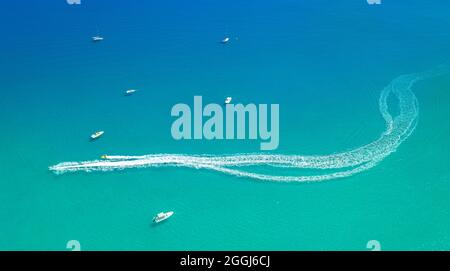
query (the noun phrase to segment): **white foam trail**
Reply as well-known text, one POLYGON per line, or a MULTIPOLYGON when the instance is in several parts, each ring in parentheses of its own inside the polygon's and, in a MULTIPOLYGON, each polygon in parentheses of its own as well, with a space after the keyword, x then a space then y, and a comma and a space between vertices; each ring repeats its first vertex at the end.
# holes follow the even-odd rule
POLYGON ((433 70, 421 73, 405 75, 400 76, 392 81, 389 85, 382 90, 379 100, 379 109, 386 123, 386 129, 377 140, 353 150, 329 155, 288 155, 254 154, 215 155, 156 154, 139 156, 106 156, 104 160, 99 160, 79 162, 64 162, 48 168, 58 174, 69 172, 84 171, 101 171, 118 170, 130 168, 171 166, 213 170, 234 176, 245 177, 261 180, 284 182, 313 182, 346 177, 365 171, 375 166, 386 157, 395 151, 402 142, 409 137, 415 128, 419 111, 417 99, 411 89, 416 82, 435 76, 445 74, 450 70, 448 66, 442 66, 433 70), (312 169, 334 171, 316 175, 310 175, 290 176, 262 174, 241 169, 246 166, 269 166, 277 168, 312 169), (394 117, 390 114, 387 100, 392 94, 398 101, 399 114, 394 117))

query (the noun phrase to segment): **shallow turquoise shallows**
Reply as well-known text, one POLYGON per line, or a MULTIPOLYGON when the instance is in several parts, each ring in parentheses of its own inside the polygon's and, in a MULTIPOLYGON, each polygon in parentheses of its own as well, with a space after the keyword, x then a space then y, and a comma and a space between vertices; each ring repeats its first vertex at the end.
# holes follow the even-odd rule
MULTIPOLYGON (((369 240, 376 240, 383 250, 450 250, 450 74, 419 81, 413 88, 420 108, 416 129, 398 148, 373 168, 350 177, 310 183, 279 183, 232 176, 210 170, 172 167, 138 168, 105 172, 75 172, 57 175, 48 168, 61 162, 95 160, 102 155, 140 155, 161 153, 210 154, 260 153, 258 140, 192 141, 175 141, 169 132, 173 119, 169 110, 177 103, 192 103, 194 95, 202 95, 205 102, 221 103, 230 95, 235 102, 280 104, 280 145, 274 154, 322 155, 348 151, 377 140, 386 128, 378 107, 380 93, 391 81, 401 75, 429 70, 450 60, 450 1, 425 0, 395 1, 383 0, 381 5, 368 5, 366 0, 343 1, 310 0, 128 1, 82 1, 81 5, 69 5, 64 1, 31 1, 26 5, 12 1, 3 4, 0 13, 0 124, 0 250, 66 250, 67 241, 78 240, 82 250, 367 250, 369 240), (174 216, 154 226, 151 218, 161 211, 175 211, 174 216), (106 133, 92 143, 89 136, 100 129, 106 133), (90 38, 100 34, 106 40, 95 43, 90 38), (124 96, 126 89, 138 89, 134 95, 124 96), (231 37, 227 45, 219 42, 226 37, 231 37)), ((276 169, 262 167, 261 172, 275 174, 276 169)))

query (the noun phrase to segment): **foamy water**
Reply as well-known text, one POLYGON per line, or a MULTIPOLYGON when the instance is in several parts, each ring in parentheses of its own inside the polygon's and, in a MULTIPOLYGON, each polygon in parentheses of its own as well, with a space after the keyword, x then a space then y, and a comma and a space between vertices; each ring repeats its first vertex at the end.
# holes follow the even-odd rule
POLYGON ((381 91, 379 102, 379 110, 386 123, 386 130, 381 133, 380 137, 376 140, 353 150, 327 155, 314 155, 250 154, 220 155, 153 154, 140 156, 130 156, 126 155, 108 156, 102 160, 75 162, 65 162, 49 167, 50 170, 58 174, 81 171, 87 172, 96 171, 122 170, 131 168, 152 167, 185 167, 197 169, 207 169, 235 176, 269 181, 286 182, 314 182, 346 177, 365 171, 375 166, 386 157, 395 152, 402 142, 408 138, 415 129, 419 112, 418 100, 412 91, 413 86, 417 81, 444 74, 450 70, 448 66, 441 66, 430 71, 399 76, 381 91), (290 176, 282 175, 283 168, 328 170, 324 174, 290 176), (250 166, 268 166, 273 168, 273 174, 263 174, 244 169, 250 166), (393 95, 398 103, 399 113, 395 117, 391 114, 387 100, 393 95))

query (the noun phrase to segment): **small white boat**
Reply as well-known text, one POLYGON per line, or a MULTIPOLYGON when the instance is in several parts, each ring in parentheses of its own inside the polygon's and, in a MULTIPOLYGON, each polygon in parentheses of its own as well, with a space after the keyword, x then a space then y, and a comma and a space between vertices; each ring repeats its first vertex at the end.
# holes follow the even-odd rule
POLYGON ((161 212, 156 215, 153 219, 154 224, 155 223, 159 223, 165 220, 166 220, 171 217, 174 213, 173 211, 168 211, 170 212, 161 212))
POLYGON ((93 140, 97 139, 103 135, 104 133, 104 131, 98 131, 91 135, 91 139, 93 140))
POLYGON ((131 95, 135 93, 136 92, 138 91, 134 89, 129 89, 131 90, 127 90, 125 93, 125 95, 131 95))
POLYGON ((97 42, 102 41, 105 39, 103 37, 99 36, 94 36, 93 38, 92 36, 92 41, 97 42))
POLYGON ((225 100, 225 104, 230 104, 232 100, 232 97, 227 97, 225 100))
POLYGON ((225 44, 229 42, 231 40, 229 39, 231 38, 227 37, 225 38, 220 42, 223 44, 225 44))

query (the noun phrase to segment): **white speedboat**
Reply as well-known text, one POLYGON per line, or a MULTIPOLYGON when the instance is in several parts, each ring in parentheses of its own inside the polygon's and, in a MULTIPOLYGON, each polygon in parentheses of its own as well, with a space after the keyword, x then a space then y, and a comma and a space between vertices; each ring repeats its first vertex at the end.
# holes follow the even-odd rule
POLYGON ((231 38, 227 37, 225 38, 220 42, 223 44, 225 44, 229 42, 231 40, 229 39, 231 38))
POLYGON ((105 39, 103 37, 99 36, 94 36, 93 38, 92 36, 92 41, 97 42, 102 41, 105 39))
POLYGON ((103 135, 104 133, 104 131, 98 131, 91 135, 91 140, 93 140, 97 139, 103 135))
POLYGON ((171 217, 174 213, 173 211, 168 211, 170 212, 161 212, 156 215, 153 219, 154 224, 155 223, 159 223, 165 220, 166 220, 171 217))
POLYGON ((125 93, 125 95, 131 95, 135 93, 136 92, 138 91, 134 89, 129 89, 131 90, 127 90, 125 93))
POLYGON ((230 104, 232 100, 232 97, 227 97, 225 100, 225 104, 230 104))

